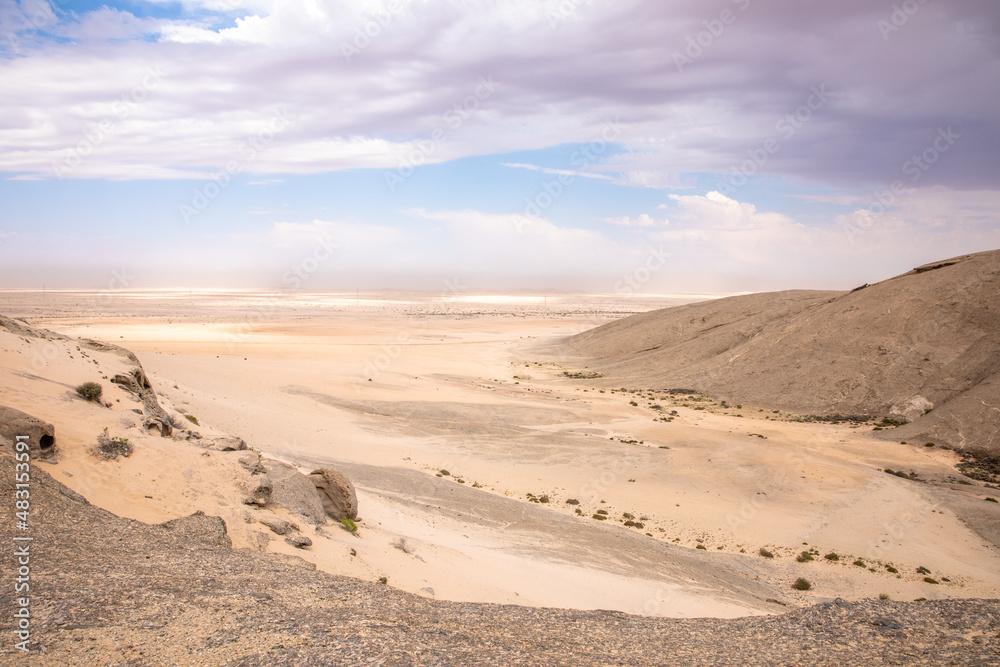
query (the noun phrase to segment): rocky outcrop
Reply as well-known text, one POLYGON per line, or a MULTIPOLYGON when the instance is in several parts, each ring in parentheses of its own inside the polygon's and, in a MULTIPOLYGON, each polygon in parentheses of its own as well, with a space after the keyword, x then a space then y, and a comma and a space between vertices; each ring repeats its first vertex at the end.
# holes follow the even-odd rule
POLYGON ((260 523, 267 527, 273 532, 278 535, 285 536, 300 529, 297 525, 274 514, 266 511, 262 511, 254 517, 260 523))
POLYGON ((0 406, 0 436, 4 441, 5 445, 13 446, 18 436, 28 436, 29 449, 32 458, 47 458, 53 455, 55 450, 55 435, 54 426, 19 410, 10 407, 0 406))
POLYGON ((311 473, 308 477, 318 492, 325 514, 336 521, 347 518, 352 520, 357 518, 358 512, 358 504, 356 492, 354 486, 346 476, 333 468, 322 468, 311 473))
POLYGON ((312 546, 312 542, 308 537, 300 535, 293 535, 285 538, 285 542, 296 548, 304 549, 312 546))
POLYGON ((217 547, 230 548, 232 545, 225 522, 220 516, 209 516, 200 510, 190 515, 167 521, 158 525, 157 527, 170 531, 180 539, 190 545, 197 545, 205 547, 217 547))
MULTIPOLYGON (((111 381, 121 386, 138 397, 143 404, 143 411, 144 415, 143 426, 147 432, 155 430, 163 437, 168 437, 172 435, 173 427, 170 417, 160 406, 153 389, 141 366, 137 366, 128 374, 116 374, 111 381)), ((137 365, 139 361, 130 353, 128 353, 137 365)))
POLYGON ((255 505, 262 506, 266 505, 271 501, 272 491, 272 483, 261 461, 259 453, 253 452, 240 456, 239 461, 240 465, 246 472, 246 476, 238 482, 245 494, 244 503, 248 505, 255 505))
POLYGON ((314 525, 323 525, 327 522, 327 518, 322 501, 316 487, 310 479, 293 466, 273 460, 263 459, 263 464, 272 483, 271 503, 281 507, 293 514, 302 517, 314 525))
POLYGON ((217 451, 241 451, 249 449, 246 442, 239 437, 227 435, 221 435, 219 436, 204 436, 193 441, 197 445, 205 448, 217 451))

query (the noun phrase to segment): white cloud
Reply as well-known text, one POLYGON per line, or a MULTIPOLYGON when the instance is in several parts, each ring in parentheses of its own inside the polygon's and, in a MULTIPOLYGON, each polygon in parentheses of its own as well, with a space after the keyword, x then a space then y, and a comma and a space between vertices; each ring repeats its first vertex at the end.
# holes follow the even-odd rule
POLYGON ((833 97, 791 140, 783 141, 760 172, 848 180, 879 177, 898 171, 897 156, 925 148, 941 118, 960 118, 977 132, 924 177, 920 186, 951 180, 996 182, 995 156, 1000 140, 990 102, 1000 91, 992 73, 1000 59, 994 32, 978 29, 974 41, 940 26, 988 24, 992 11, 961 2, 921 9, 936 20, 912 23, 890 53, 876 30, 842 49, 845 29, 874 24, 884 8, 859 0, 843 0, 837 13, 821 10, 828 29, 812 35, 794 77, 763 76, 816 19, 777 4, 739 14, 739 31, 726 32, 684 73, 669 66, 676 46, 703 28, 704 8, 690 1, 667 11, 659 0, 623 0, 619 2, 515 1, 364 0, 332 3, 315 0, 181 0, 189 16, 171 21, 139 19, 121 10, 102 8, 58 19, 43 0, 0 5, 0 27, 20 41, 20 57, 0 61, 0 141, 5 145, 0 169, 46 174, 89 127, 100 122, 113 102, 136 83, 126 75, 163 63, 170 78, 121 128, 124 140, 113 151, 102 146, 73 177, 168 178, 218 169, 227 162, 241 125, 266 120, 269 107, 287 105, 302 123, 252 169, 260 173, 311 173, 350 168, 394 168, 438 127, 449 135, 424 162, 577 143, 600 145, 603 123, 620 117, 628 129, 615 139, 626 151, 601 151, 585 164, 547 172, 600 179, 620 174, 619 183, 651 188, 691 188, 681 173, 726 171, 776 132, 776 124, 807 101, 810 87, 826 81, 833 97), (479 78, 492 74, 504 86, 453 128, 442 116, 468 98, 479 78), (45 28, 86 42, 85 47, 48 42, 35 30, 20 27, 37 9, 45 28), (969 154, 968 165, 952 156, 969 154))
POLYGON ((412 236, 400 228, 376 225, 338 221, 324 221, 318 219, 308 223, 286 222, 288 221, 274 222, 262 240, 279 247, 289 247, 306 245, 327 239, 333 240, 343 250, 374 249, 404 242, 412 236))
POLYGON ((603 180, 615 181, 615 178, 604 174, 590 172, 561 169, 542 167, 532 164, 518 163, 500 163, 504 166, 529 170, 549 174, 570 176, 575 177, 577 176, 587 178, 603 180))
POLYGON ((622 217, 602 218, 603 221, 613 225, 625 227, 637 227, 641 228, 664 227, 669 226, 669 219, 656 220, 647 214, 642 214, 637 217, 622 217))

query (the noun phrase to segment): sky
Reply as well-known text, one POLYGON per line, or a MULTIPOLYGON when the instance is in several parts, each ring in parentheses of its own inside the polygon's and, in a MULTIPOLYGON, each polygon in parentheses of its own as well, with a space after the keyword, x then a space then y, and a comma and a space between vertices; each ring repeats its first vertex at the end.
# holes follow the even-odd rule
POLYGON ((993 0, 426 0, 85 0, 0 0, 0 288, 252 287, 274 289, 553 289, 626 294, 737 292, 802 288, 847 289, 950 256, 1000 248, 1000 4, 993 0))

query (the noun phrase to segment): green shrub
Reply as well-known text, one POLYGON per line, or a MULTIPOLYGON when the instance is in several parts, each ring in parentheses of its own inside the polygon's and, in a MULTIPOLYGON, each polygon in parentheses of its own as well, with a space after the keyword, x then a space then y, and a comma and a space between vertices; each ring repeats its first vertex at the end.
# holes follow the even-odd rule
POLYGON ((853 565, 860 567, 866 567, 866 565, 863 560, 859 559, 858 559, 853 562, 853 565))
POLYGON ((102 396, 102 386, 95 382, 86 382, 75 388, 77 394, 88 401, 99 402, 102 396))
POLYGON ((890 565, 887 565, 886 568, 887 572, 895 574, 899 571, 894 567, 890 565))
POLYGON ((839 555, 834 552, 830 552, 824 556, 825 559, 829 561, 836 562, 840 560, 840 559, 839 555))
POLYGON ((358 527, 355 521, 349 518, 343 518, 340 522, 341 526, 346 530, 353 534, 357 533, 358 527))
POLYGON ((774 554, 762 546, 759 550, 759 555, 765 558, 774 558, 774 554))
POLYGON ((795 559, 799 562, 807 562, 815 560, 812 555, 809 551, 802 551, 800 555, 795 559))
POLYGON ((991 502, 996 503, 1000 502, 996 499, 992 497, 987 497, 984 499, 988 502, 991 502))
POLYGON ((929 584, 938 584, 940 583, 936 580, 930 577, 924 577, 923 581, 929 584))
POLYGON ((803 591, 810 590, 811 586, 810 582, 804 578, 799 577, 792 586, 793 589, 803 591))

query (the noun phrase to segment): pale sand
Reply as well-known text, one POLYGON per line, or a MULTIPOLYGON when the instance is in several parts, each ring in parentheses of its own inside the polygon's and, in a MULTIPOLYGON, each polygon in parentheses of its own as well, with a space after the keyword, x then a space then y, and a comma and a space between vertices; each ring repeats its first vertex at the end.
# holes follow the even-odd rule
MULTIPOLYGON (((970 530, 950 508, 949 494, 970 492, 967 487, 916 483, 887 475, 880 468, 906 469, 940 480, 955 474, 953 453, 888 444, 850 427, 768 421, 758 412, 740 418, 680 407, 673 423, 654 422, 655 413, 619 393, 601 393, 584 380, 566 379, 546 343, 624 314, 684 301, 677 298, 623 299, 558 295, 534 299, 457 299, 433 295, 316 295, 275 301, 263 295, 175 294, 168 304, 118 293, 110 298, 4 293, 0 310, 68 335, 119 344, 137 353, 165 407, 197 416, 203 427, 237 435, 267 455, 293 462, 306 471, 327 463, 341 468, 356 482, 363 521, 357 538, 331 524, 318 532, 298 522, 315 545, 297 551, 275 535, 266 548, 303 557, 326 571, 374 580, 385 575, 393 587, 443 599, 622 611, 669 616, 733 616, 781 611, 767 596, 794 606, 834 598, 996 597, 1000 591, 1000 550, 970 530), (806 542, 821 552, 816 563, 794 562, 806 542), (620 525, 624 511, 645 518, 642 531, 620 525), (931 586, 914 570, 920 565, 949 582, 931 586), (789 584, 801 575, 813 582, 812 592, 794 592, 789 584), (527 493, 550 496, 546 505, 526 502, 527 493), (568 498, 579 499, 584 518, 575 517, 568 498), (612 519, 601 523, 589 517, 602 508, 612 519), (821 558, 832 550, 843 557, 836 565, 821 558), (859 556, 877 572, 851 565, 859 556), (898 578, 875 561, 898 567, 898 578), (757 555, 767 546, 778 558, 757 555)), ((94 378, 95 357, 106 374, 115 360, 59 342, 25 341, 3 335, 0 401, 55 423, 60 455, 48 471, 96 504, 121 515, 154 523, 199 510, 225 517, 237 546, 259 546, 266 531, 239 500, 237 453, 206 453, 193 445, 145 435, 123 424, 134 406, 120 393, 115 413, 71 397, 71 387, 94 378), (99 462, 85 450, 105 425, 137 442, 137 453, 125 461, 99 462)))

